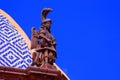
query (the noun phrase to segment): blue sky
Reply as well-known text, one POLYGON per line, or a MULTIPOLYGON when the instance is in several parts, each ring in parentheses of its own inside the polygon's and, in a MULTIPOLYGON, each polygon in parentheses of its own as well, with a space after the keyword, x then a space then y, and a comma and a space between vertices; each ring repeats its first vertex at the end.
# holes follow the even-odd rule
POLYGON ((53 22, 52 25, 51 29, 52 33, 56 39, 57 41, 57 49, 58 57, 56 60, 57 65, 69 76, 71 80, 120 80, 120 7, 119 3, 120 4, 119 0, 5 0, 0 0, 0 8, 2 9, 10 15, 22 28, 25 31, 29 38, 31 37, 31 29, 33 26, 38 30, 40 26, 41 22, 40 14, 42 9, 46 7, 49 7, 53 9, 53 13, 52 11, 48 16, 48 18, 51 18, 53 22))

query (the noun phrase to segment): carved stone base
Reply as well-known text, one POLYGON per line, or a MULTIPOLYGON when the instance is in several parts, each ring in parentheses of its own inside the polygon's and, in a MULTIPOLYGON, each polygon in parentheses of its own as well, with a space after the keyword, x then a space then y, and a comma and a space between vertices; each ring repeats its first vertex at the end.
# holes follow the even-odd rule
POLYGON ((64 74, 63 76, 59 70, 53 66, 49 64, 45 64, 41 67, 31 67, 33 66, 26 68, 28 69, 21 69, 9 67, 0 66, 0 80, 67 80, 64 76, 64 74))
POLYGON ((41 65, 40 68, 48 69, 52 69, 56 70, 58 69, 54 66, 48 63, 45 63, 41 65))

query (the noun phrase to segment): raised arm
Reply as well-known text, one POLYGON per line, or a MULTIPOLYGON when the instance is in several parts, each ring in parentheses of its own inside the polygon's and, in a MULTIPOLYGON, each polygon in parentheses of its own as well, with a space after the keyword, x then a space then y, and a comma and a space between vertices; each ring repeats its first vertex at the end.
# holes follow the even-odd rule
POLYGON ((31 49, 37 48, 36 47, 38 44, 38 37, 37 32, 35 28, 32 28, 32 32, 31 35, 32 33, 31 42, 31 49))

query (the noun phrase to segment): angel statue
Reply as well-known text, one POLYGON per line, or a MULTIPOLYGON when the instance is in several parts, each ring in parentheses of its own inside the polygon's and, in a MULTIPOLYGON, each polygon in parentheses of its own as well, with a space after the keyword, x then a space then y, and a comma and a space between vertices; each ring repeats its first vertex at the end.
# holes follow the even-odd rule
POLYGON ((51 35, 50 29, 52 21, 51 19, 46 19, 47 14, 53 10, 50 8, 44 8, 42 11, 41 18, 42 16, 42 23, 39 31, 35 31, 37 30, 34 28, 32 28, 32 32, 31 47, 32 54, 33 60, 33 64, 31 65, 35 66, 33 65, 37 66, 41 66, 43 64, 47 63, 53 65, 54 61, 55 63, 55 58, 57 57, 56 48, 56 41, 52 34, 51 35))

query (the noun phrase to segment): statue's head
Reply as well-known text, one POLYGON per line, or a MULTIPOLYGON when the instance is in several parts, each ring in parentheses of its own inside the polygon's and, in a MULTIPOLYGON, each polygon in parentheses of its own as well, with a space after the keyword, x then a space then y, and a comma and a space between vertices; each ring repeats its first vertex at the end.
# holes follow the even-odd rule
POLYGON ((49 30, 51 26, 52 20, 50 19, 46 19, 42 21, 43 26, 47 28, 49 30))
POLYGON ((44 27, 45 28, 49 30, 50 30, 50 28, 52 21, 51 19, 47 19, 46 17, 48 13, 52 11, 52 9, 50 8, 45 8, 43 9, 41 15, 42 13, 41 17, 42 21, 42 24, 44 27))

